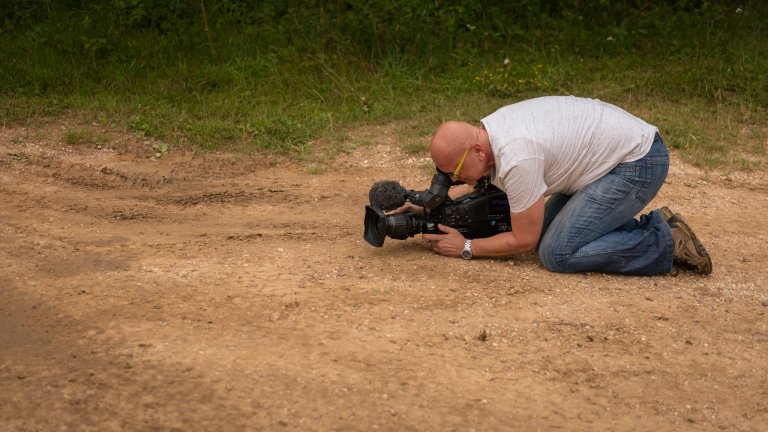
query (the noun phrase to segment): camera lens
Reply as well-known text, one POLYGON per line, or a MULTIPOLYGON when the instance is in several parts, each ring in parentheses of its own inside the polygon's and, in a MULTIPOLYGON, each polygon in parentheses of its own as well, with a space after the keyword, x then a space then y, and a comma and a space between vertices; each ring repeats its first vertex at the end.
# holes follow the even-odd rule
POLYGON ((364 223, 364 239, 370 244, 376 247, 380 247, 384 244, 385 237, 389 236, 394 239, 403 240, 422 232, 424 228, 424 218, 415 213, 385 215, 382 209, 368 205, 366 208, 364 223))
POLYGON ((413 213, 409 213, 405 214, 395 214, 386 216, 386 231, 387 235, 394 239, 403 240, 413 236, 417 233, 421 232, 421 218, 413 213))

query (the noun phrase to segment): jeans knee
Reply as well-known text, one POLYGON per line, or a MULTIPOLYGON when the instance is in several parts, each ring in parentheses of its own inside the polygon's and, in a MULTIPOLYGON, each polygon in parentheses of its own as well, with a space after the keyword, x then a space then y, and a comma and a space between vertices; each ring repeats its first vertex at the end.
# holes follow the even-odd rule
POLYGON ((557 251, 556 246, 545 244, 543 241, 538 250, 538 254, 540 261, 544 267, 553 272, 563 272, 563 265, 567 257, 557 251))

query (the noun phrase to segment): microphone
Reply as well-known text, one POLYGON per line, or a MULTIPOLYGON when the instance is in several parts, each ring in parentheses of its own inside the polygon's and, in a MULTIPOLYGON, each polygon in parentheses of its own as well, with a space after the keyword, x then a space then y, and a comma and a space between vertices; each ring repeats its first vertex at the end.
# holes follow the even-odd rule
POLYGON ((382 180, 374 183, 369 192, 369 199, 371 206, 379 208, 385 211, 395 210, 405 204, 407 191, 399 182, 391 180, 382 180))

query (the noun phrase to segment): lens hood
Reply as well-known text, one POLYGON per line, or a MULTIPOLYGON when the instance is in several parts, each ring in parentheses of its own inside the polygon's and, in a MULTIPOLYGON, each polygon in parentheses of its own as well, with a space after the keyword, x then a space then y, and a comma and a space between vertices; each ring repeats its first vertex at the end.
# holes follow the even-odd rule
POLYGON ((367 205, 365 209, 364 226, 364 239, 370 244, 375 247, 382 247, 386 236, 386 217, 384 211, 376 207, 369 205, 367 205))

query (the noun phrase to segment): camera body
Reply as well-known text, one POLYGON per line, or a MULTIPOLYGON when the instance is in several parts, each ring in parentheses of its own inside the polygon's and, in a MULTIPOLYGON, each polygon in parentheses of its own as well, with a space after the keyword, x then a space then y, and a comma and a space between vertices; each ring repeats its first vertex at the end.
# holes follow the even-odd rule
POLYGON ((473 192, 453 200, 447 196, 447 187, 443 187, 447 178, 450 186, 450 178, 442 173, 437 173, 433 179, 433 185, 430 190, 421 192, 407 191, 404 200, 425 207, 425 215, 415 213, 385 214, 383 209, 373 204, 366 206, 364 239, 370 244, 376 247, 382 247, 385 237, 403 240, 420 233, 443 234, 438 228, 438 223, 455 228, 467 238, 477 238, 488 237, 511 230, 509 206, 506 193, 492 185, 485 179, 481 181, 473 192), (430 197, 427 204, 423 199, 424 195, 430 197), (440 190, 436 199, 433 190, 440 190), (433 208, 429 208, 429 203, 437 203, 433 208), (440 187, 436 189, 436 181, 440 187))

